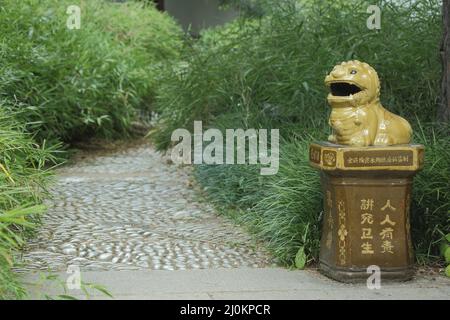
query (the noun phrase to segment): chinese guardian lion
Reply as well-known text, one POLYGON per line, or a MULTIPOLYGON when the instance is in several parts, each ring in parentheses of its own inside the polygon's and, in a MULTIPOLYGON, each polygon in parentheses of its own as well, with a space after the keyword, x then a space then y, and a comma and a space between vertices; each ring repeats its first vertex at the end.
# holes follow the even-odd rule
POLYGON ((369 65, 356 60, 352 60, 336 65, 330 73, 325 77, 325 84, 331 89, 327 99, 332 109, 329 121, 333 133, 327 138, 330 142, 338 144, 363 147, 368 146, 386 146, 400 144, 407 144, 411 141, 412 129, 408 122, 404 119, 386 110, 380 103, 380 82, 376 71, 369 65))

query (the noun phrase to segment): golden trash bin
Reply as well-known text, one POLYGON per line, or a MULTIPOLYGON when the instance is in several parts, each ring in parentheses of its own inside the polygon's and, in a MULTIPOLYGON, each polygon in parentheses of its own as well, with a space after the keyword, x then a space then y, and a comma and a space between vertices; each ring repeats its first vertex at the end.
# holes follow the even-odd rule
POLYGON ((414 254, 411 240, 410 223, 410 207, 413 177, 424 165, 424 146, 415 144, 387 146, 373 146, 359 147, 333 144, 329 142, 319 142, 310 144, 309 160, 312 166, 320 170, 324 199, 324 214, 320 254, 320 271, 333 279, 344 282, 357 282, 368 278, 367 268, 372 265, 379 266, 382 280, 408 280, 413 276, 414 254))

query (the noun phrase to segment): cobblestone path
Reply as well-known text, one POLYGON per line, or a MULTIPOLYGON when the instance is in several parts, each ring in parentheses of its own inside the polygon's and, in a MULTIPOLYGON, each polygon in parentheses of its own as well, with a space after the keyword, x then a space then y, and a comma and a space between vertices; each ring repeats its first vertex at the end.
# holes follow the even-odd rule
POLYGON ((171 164, 147 143, 110 153, 88 155, 82 159, 57 171, 57 180, 51 189, 52 199, 47 201, 48 209, 38 234, 29 244, 23 255, 26 270, 41 270, 64 271, 70 265, 78 265, 83 270, 97 271, 102 270, 123 270, 158 269, 167 270, 246 267, 263 267, 272 264, 269 255, 256 245, 245 232, 225 218, 218 216, 210 205, 200 202, 191 182, 190 168, 181 168, 171 164))

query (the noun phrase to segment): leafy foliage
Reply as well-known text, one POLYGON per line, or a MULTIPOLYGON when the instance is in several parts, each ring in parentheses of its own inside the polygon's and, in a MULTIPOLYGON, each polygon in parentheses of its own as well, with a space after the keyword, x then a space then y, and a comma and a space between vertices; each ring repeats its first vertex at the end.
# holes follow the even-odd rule
POLYGON ((180 30, 172 20, 152 7, 143 8, 141 3, 114 4, 106 1, 32 0, 17 1, 6 0, 1 3, 0 24, 2 31, 0 38, 0 95, 11 102, 10 106, 15 110, 26 109, 21 115, 29 130, 36 133, 39 138, 70 141, 97 134, 109 137, 127 135, 131 123, 142 109, 148 113, 156 80, 157 69, 161 63, 176 56, 180 40, 180 30), (73 30, 66 28, 67 16, 66 11, 69 5, 79 5, 81 9, 81 29, 73 30))
POLYGON ((41 205, 42 198, 45 193, 44 187, 49 177, 49 173, 45 165, 56 161, 54 148, 46 148, 45 144, 39 145, 34 142, 29 134, 24 133, 24 126, 17 123, 12 116, 0 110, 0 231, 0 299, 5 298, 23 297, 25 293, 24 289, 20 286, 10 269, 15 263, 14 252, 22 247, 29 230, 33 228, 38 220, 38 214, 42 213, 45 208, 41 205))

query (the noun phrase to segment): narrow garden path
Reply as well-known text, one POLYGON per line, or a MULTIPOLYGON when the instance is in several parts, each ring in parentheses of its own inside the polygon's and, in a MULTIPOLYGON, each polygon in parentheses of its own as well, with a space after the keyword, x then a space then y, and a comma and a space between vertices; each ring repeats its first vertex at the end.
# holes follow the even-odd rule
POLYGON ((217 215, 211 206, 201 202, 193 187, 189 168, 171 165, 169 160, 158 153, 148 143, 104 154, 100 153, 87 154, 73 164, 58 170, 57 181, 51 190, 53 198, 48 201, 48 211, 43 219, 43 225, 24 253, 23 259, 28 270, 42 270, 65 271, 69 265, 78 265, 83 271, 114 270, 138 270, 142 269, 163 270, 219 268, 254 267, 263 267, 270 264, 270 257, 253 243, 251 238, 231 222, 217 215))

